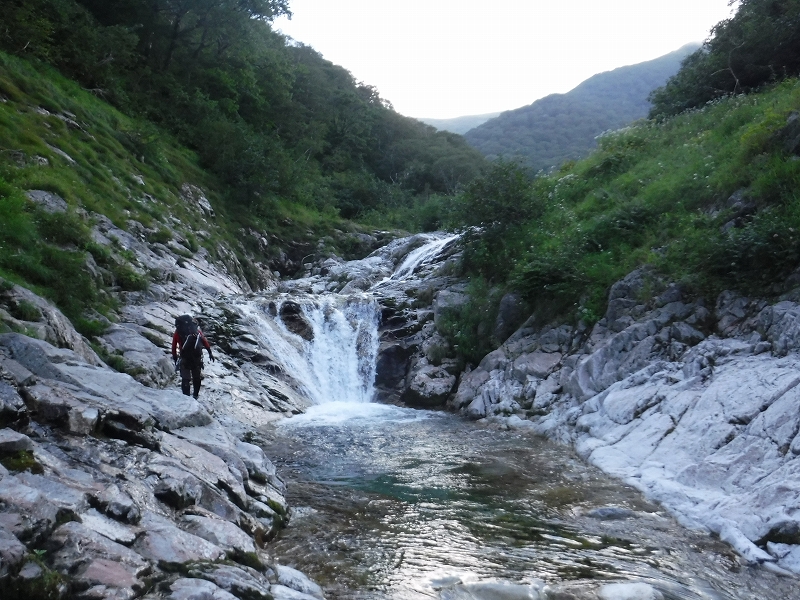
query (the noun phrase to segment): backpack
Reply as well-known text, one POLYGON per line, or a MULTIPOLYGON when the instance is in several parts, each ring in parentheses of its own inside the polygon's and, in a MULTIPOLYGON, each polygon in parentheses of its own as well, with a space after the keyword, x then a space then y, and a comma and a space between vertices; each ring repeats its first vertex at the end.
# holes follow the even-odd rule
POLYGON ((202 364, 202 353, 203 345, 199 338, 199 328, 197 322, 189 315, 183 315, 175 318, 175 326, 180 342, 180 353, 181 361, 188 366, 198 364, 202 364))

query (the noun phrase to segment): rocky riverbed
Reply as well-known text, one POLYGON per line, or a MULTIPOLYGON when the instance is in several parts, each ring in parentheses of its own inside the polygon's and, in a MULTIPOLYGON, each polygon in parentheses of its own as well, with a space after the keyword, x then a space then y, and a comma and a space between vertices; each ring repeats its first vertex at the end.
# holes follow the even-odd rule
POLYGON ((514 298, 506 299, 493 335, 506 342, 465 373, 437 328, 450 310, 466 303, 466 284, 455 276, 459 250, 452 235, 422 235, 398 239, 357 262, 319 255, 300 279, 279 282, 266 268, 257 294, 244 281, 234 257, 214 263, 202 249, 190 258, 98 217, 94 233, 96 242, 133 253, 152 281, 146 292, 124 294, 119 316, 92 348, 52 304, 17 286, 3 286, 1 320, 19 332, 0 335, 0 521, 0 589, 9 594, 73 598, 318 598, 322 591, 304 575, 271 560, 268 542, 290 516, 280 475, 257 444, 259 427, 304 412, 333 380, 385 403, 448 408, 500 427, 525 428, 575 448, 583 458, 642 491, 690 527, 711 532, 732 545, 744 560, 790 576, 800 572, 800 394, 797 351, 800 347, 800 307, 793 296, 773 305, 727 293, 711 304, 695 301, 646 270, 634 272, 612 288, 607 314, 593 326, 541 322, 534 314, 517 331, 514 298), (207 364, 199 400, 180 395, 168 351, 173 319, 184 312, 198 315, 215 348, 216 362, 207 364), (339 321, 360 361, 351 375, 361 383, 348 384, 332 350, 314 359, 303 376, 291 365, 319 350, 320 332, 339 321), (110 369, 95 351, 124 372, 110 369))

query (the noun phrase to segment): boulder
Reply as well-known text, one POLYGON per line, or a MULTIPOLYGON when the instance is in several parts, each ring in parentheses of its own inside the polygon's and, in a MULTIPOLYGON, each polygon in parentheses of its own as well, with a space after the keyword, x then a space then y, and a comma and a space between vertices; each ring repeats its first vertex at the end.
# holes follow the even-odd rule
POLYGON ((375 385, 393 388, 401 385, 405 378, 408 365, 408 360, 412 354, 412 349, 399 342, 381 346, 377 358, 375 385))
POLYGON ((270 583, 264 575, 249 567, 228 565, 214 565, 212 569, 201 567, 191 569, 188 574, 192 577, 198 579, 205 579, 212 582, 218 587, 232 594, 238 598, 245 598, 249 600, 273 600, 270 591, 270 583))
POLYGON ((212 582, 202 579, 195 579, 183 578, 176 581, 170 585, 170 593, 167 597, 171 600, 237 600, 237 597, 220 588, 212 582))
POLYGON ((213 562, 223 560, 226 556, 225 551, 211 542, 180 529, 166 519, 150 512, 146 512, 143 516, 140 524, 144 532, 133 545, 132 549, 141 556, 165 568, 177 568, 184 564, 202 561, 213 562))
POLYGON ((513 362, 512 369, 513 376, 519 381, 524 383, 529 375, 530 376, 541 379, 545 379, 556 367, 562 359, 562 355, 558 353, 533 352, 529 354, 524 354, 519 357, 513 362))
POLYGON ((498 311, 493 330, 492 337, 499 342, 505 341, 520 325, 526 319, 526 304, 520 294, 512 292, 506 294, 502 297, 498 307, 498 311))
POLYGON ((218 519, 194 515, 185 515, 183 519, 183 526, 185 530, 214 544, 233 556, 256 555, 256 548, 253 539, 232 523, 218 519))
POLYGON ((33 451, 34 445, 30 438, 11 429, 0 429, 0 454, 10 454, 22 451, 33 451))
POLYGON ((63 514, 55 504, 51 502, 43 493, 32 487, 22 484, 17 477, 8 475, 0 479, 0 522, 18 538, 24 542, 38 544, 48 537, 55 526, 57 521, 63 514))
POLYGON ((281 305, 279 311, 280 318, 288 330, 309 342, 313 341, 314 337, 314 333, 313 328, 305 316, 301 306, 297 303, 292 301, 284 301, 281 305))
POLYGON ((143 335, 140 326, 129 323, 112 324, 105 333, 99 338, 100 342, 111 355, 121 356, 134 378, 145 385, 152 387, 163 387, 170 383, 175 376, 175 368, 168 354, 143 335))
POLYGON ((23 562, 28 552, 26 546, 21 542, 10 532, 0 527, 0 579, 7 577, 10 573, 15 571, 23 562))
POLYGON ((276 565, 276 571, 278 584, 295 590, 302 593, 324 600, 323 590, 320 586, 311 580, 301 572, 288 566, 280 565, 276 565))
POLYGON ((51 551, 49 557, 54 569, 63 573, 72 573, 79 570, 78 580, 90 585, 102 584, 111 587, 127 589, 142 587, 136 582, 148 573, 152 567, 138 553, 76 522, 69 522, 59 527, 48 540, 48 546, 51 551))
POLYGON ((456 385, 456 377, 452 375, 444 368, 428 364, 415 371, 408 387, 401 396, 402 401, 411 406, 420 406, 431 407, 444 405, 456 385))

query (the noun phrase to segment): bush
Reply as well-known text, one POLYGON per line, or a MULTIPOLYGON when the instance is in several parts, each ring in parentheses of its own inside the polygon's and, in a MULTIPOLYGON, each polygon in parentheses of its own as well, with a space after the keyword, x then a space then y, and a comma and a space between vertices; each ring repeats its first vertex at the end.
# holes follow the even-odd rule
POLYGON ((449 311, 444 315, 439 329, 448 340, 459 358, 463 363, 475 366, 496 346, 497 341, 492 339, 492 333, 497 314, 499 304, 502 294, 499 288, 492 289, 486 280, 480 277, 472 277, 466 293, 469 298, 465 304, 449 311))

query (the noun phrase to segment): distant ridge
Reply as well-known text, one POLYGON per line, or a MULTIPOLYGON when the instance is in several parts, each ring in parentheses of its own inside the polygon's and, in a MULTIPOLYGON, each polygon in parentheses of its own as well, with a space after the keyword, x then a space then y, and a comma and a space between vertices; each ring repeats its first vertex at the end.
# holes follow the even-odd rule
POLYGON ((468 131, 476 127, 501 114, 500 112, 496 112, 479 115, 465 116, 447 119, 421 118, 417 120, 432 126, 439 130, 447 131, 458 134, 464 134, 468 131))
POLYGON ((553 94, 524 107, 505 112, 464 133, 468 142, 490 159, 501 157, 511 160, 518 160, 536 170, 554 168, 569 160, 583 158, 596 144, 595 137, 605 131, 617 129, 647 116, 650 106, 647 98, 651 91, 665 84, 669 77, 677 73, 684 58, 698 48, 700 44, 690 44, 660 58, 594 75, 566 94, 553 94))

